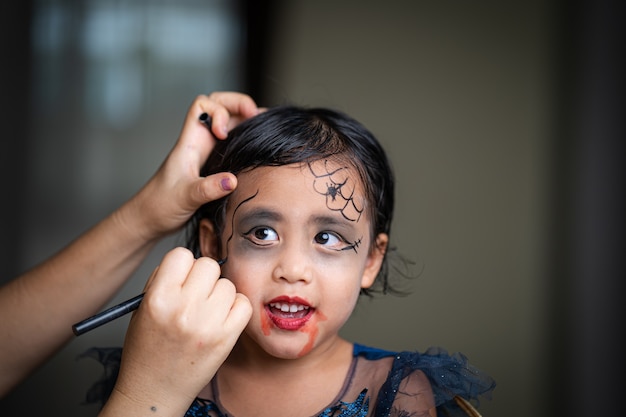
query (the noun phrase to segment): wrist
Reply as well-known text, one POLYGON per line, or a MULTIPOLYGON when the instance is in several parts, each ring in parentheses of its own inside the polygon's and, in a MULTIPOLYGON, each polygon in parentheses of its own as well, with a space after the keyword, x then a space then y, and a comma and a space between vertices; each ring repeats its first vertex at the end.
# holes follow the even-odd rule
POLYGON ((138 195, 122 205, 112 213, 111 218, 117 228, 131 239, 136 239, 142 244, 147 244, 154 241, 155 242, 164 237, 165 233, 155 228, 155 222, 151 222, 147 213, 148 208, 143 208, 139 202, 140 196, 138 195))
POLYGON ((148 415, 155 417, 179 417, 184 415, 191 403, 187 404, 187 400, 181 400, 181 398, 171 398, 166 395, 148 395, 137 390, 134 392, 125 392, 120 390, 116 387, 99 414, 99 417, 118 417, 122 415, 126 417, 144 417, 148 415))

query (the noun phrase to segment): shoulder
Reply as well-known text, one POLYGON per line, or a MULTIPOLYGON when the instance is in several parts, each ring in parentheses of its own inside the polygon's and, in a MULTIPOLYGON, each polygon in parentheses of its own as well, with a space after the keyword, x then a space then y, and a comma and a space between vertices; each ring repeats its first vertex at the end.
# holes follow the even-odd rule
POLYGON ((361 356, 366 359, 378 361, 388 357, 388 372, 384 383, 380 389, 377 408, 383 408, 389 410, 398 407, 401 403, 401 409, 409 410, 418 405, 433 404, 440 409, 445 408, 447 413, 457 408, 455 398, 459 396, 469 401, 476 406, 480 403, 479 399, 483 397, 489 399, 496 385, 494 380, 486 373, 469 363, 468 358, 461 353, 450 354, 443 348, 429 348, 425 352, 409 351, 396 352, 359 345, 355 345, 354 351, 356 356, 361 356))
POLYGON ((466 356, 459 352, 449 354, 444 348, 432 347, 422 353, 412 352, 404 352, 399 355, 401 357, 399 366, 407 370, 414 369, 420 369, 430 382, 435 403, 439 414, 451 416, 463 416, 467 415, 459 405, 459 397, 475 407, 479 407, 481 399, 490 399, 496 384, 493 378, 485 372, 471 364, 466 356))

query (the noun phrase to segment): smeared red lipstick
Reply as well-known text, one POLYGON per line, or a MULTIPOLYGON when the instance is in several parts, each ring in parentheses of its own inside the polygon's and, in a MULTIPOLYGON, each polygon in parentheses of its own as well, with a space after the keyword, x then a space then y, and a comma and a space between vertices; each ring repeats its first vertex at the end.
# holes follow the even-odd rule
POLYGON ((281 296, 274 299, 264 306, 267 315, 273 324, 278 328, 282 330, 295 331, 301 329, 313 315, 315 310, 306 300, 296 297, 281 296))

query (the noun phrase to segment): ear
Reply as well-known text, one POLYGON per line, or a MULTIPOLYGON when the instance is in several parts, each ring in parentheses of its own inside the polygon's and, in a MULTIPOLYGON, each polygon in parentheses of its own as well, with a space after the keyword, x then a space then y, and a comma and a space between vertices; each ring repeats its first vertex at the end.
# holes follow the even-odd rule
POLYGON ((387 234, 381 233, 376 236, 375 243, 367 257, 366 263, 361 282, 361 288, 369 288, 374 282, 382 265, 387 248, 389 238, 387 234))
POLYGON ((206 219, 201 219, 199 226, 199 238, 200 248, 202 256, 209 257, 215 259, 219 259, 219 249, 218 238, 214 224, 210 220, 206 219))

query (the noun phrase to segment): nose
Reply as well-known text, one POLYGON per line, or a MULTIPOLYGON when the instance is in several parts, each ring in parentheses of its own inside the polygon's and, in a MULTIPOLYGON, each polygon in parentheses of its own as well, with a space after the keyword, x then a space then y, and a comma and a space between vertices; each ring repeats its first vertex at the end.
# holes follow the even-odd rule
POLYGON ((313 275, 312 260, 310 256, 307 256, 306 251, 294 245, 290 246, 286 246, 281 250, 273 271, 273 279, 277 281, 285 281, 291 283, 295 283, 300 282, 307 283, 311 281, 313 275))

